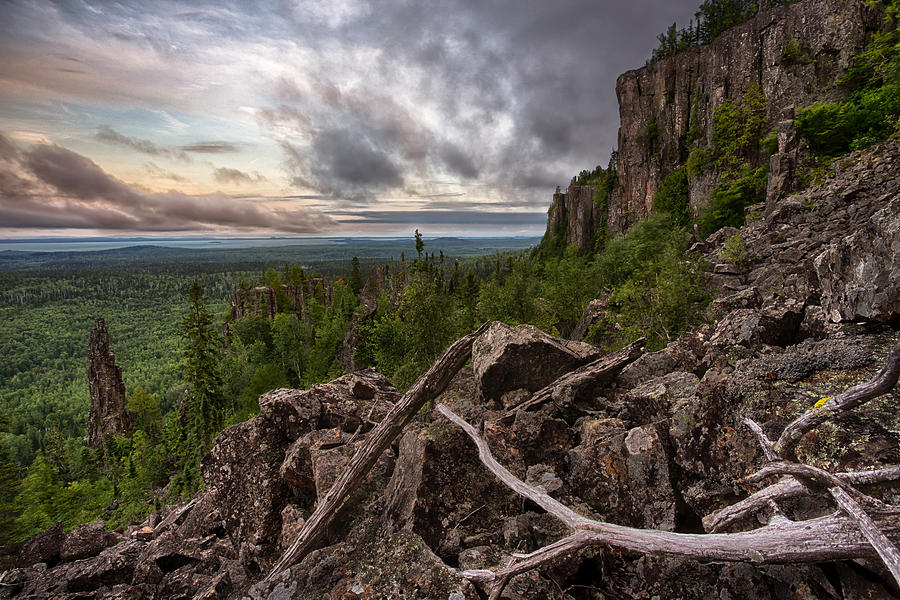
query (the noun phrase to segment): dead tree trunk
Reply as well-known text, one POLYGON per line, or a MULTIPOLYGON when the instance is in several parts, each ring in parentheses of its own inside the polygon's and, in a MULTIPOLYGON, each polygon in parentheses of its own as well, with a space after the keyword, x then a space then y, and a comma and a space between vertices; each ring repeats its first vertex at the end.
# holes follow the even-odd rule
POLYGON ((300 560, 313 549, 324 531, 334 518, 352 492, 356 488, 384 451, 425 404, 440 395, 455 375, 471 356, 472 344, 487 328, 489 324, 484 324, 477 331, 454 342, 432 366, 427 372, 418 379, 375 428, 368 433, 368 438, 353 456, 344 472, 335 482, 304 525, 297 538, 268 574, 265 580, 271 580, 283 570, 300 560))

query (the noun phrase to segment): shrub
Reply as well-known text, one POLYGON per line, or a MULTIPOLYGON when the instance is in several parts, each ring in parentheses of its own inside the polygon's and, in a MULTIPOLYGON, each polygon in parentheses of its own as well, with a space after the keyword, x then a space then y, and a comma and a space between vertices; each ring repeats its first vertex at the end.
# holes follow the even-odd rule
POLYGON ((689 189, 688 175, 686 167, 681 167, 668 174, 654 196, 652 206, 655 213, 663 212, 668 214, 674 226, 684 226, 690 223, 692 215, 689 199, 689 189))
POLYGON ((739 227, 744 224, 744 208, 765 199, 765 195, 768 171, 766 166, 760 168, 747 170, 735 179, 722 182, 717 186, 709 203, 697 219, 697 223, 704 235, 708 235, 725 226, 739 227))

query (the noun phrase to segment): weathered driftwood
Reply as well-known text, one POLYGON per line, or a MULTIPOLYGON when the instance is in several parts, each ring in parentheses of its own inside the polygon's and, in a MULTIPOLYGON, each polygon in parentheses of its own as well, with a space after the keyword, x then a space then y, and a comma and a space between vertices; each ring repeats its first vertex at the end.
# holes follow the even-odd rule
MULTIPOLYGON (((753 517, 759 512, 771 506, 771 502, 797 497, 809 493, 808 489, 792 477, 787 477, 759 491, 736 503, 704 517, 703 522, 704 529, 710 533, 716 533, 738 523, 753 517)), ((858 487, 900 480, 900 466, 892 466, 869 471, 845 472, 834 474, 837 478, 851 485, 858 487)))
MULTIPOLYGON (((516 574, 546 565, 587 546, 606 545, 648 554, 662 554, 698 560, 743 561, 758 563, 780 563, 815 562, 855 558, 874 558, 879 555, 853 519, 840 512, 801 522, 784 519, 752 531, 723 534, 689 534, 629 527, 602 522, 584 517, 547 495, 544 490, 530 486, 515 477, 493 458, 487 445, 476 430, 443 405, 439 405, 438 410, 466 431, 478 448, 483 464, 510 488, 539 505, 575 530, 573 534, 527 555, 517 556, 518 560, 511 565, 498 571, 482 570, 462 571, 460 575, 473 581, 498 582, 516 574)), ((900 538, 900 508, 876 513, 873 522, 892 539, 900 538)))
POLYGON ((805 412, 786 427, 772 449, 779 457, 794 458, 793 449, 804 435, 823 422, 842 412, 855 408, 891 390, 897 382, 900 375, 900 340, 890 352, 880 372, 872 379, 830 398, 822 405, 805 412))
POLYGON ((486 330, 488 325, 484 324, 477 331, 454 342, 424 375, 420 376, 410 389, 392 408, 379 424, 367 434, 367 439, 350 460, 345 471, 335 482, 304 525, 297 538, 268 574, 265 580, 270 580, 313 550, 321 535, 334 518, 352 492, 356 488, 384 451, 425 404, 440 395, 455 375, 470 357, 474 340, 486 330))
POLYGON ((585 386, 591 385, 610 380, 626 366, 641 356, 645 351, 643 346, 647 339, 641 338, 615 352, 610 353, 561 376, 550 384, 539 390, 527 401, 516 407, 513 411, 524 411, 552 400, 572 396, 585 386))

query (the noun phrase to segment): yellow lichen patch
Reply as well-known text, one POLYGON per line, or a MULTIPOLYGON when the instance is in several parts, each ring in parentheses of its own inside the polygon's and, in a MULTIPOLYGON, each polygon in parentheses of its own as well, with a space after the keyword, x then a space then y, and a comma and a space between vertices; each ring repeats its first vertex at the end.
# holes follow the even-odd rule
POLYGON ((813 409, 817 409, 820 408, 825 405, 825 404, 829 399, 830 401, 830 397, 823 397, 814 404, 813 409))

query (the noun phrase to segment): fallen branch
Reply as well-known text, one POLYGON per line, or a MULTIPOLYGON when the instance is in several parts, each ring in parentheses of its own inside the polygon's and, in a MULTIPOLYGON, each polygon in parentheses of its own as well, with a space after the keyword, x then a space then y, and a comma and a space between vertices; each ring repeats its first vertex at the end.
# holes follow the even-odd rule
MULTIPOLYGON (((658 530, 634 528, 593 520, 578 514, 547 495, 542 489, 537 489, 517 479, 493 458, 486 443, 473 428, 442 404, 437 410, 463 428, 478 448, 482 463, 506 485, 524 497, 532 500, 575 530, 573 534, 523 557, 510 566, 496 572, 488 570, 464 571, 459 574, 473 581, 491 582, 505 580, 514 575, 549 564, 586 546, 606 545, 649 554, 667 555, 697 560, 775 563, 816 562, 857 558, 874 558, 879 555, 854 521, 840 512, 801 522, 783 520, 752 531, 726 534, 689 534, 658 530)), ((900 508, 876 514, 873 523, 890 537, 900 537, 900 508)))
POLYGON ((876 510, 890 510, 891 507, 876 499, 862 493, 852 485, 831 473, 813 466, 785 461, 775 461, 746 479, 750 482, 757 482, 774 475, 788 475, 793 477, 806 487, 810 488, 810 483, 824 489, 840 488, 857 503, 866 505, 870 508, 876 510))
POLYGON ((473 341, 488 328, 487 322, 475 332, 454 342, 432 366, 426 373, 419 377, 413 385, 393 407, 377 426, 369 432, 367 440, 356 452, 349 462, 346 469, 318 504, 293 543, 268 574, 265 581, 273 580, 281 571, 297 562, 313 550, 321 535, 337 514, 352 492, 366 476, 379 457, 425 404, 440 395, 455 375, 470 357, 473 341))
POLYGON ((589 363, 561 376, 553 382, 536 392, 532 398, 513 409, 515 411, 523 411, 540 405, 548 401, 572 396, 586 386, 610 380, 626 366, 641 356, 645 351, 643 346, 647 339, 641 338, 615 352, 603 356, 589 363))
MULTIPOLYGON (((789 477, 769 486, 736 503, 704 517, 703 522, 704 529, 710 533, 718 532, 728 527, 753 516, 758 512, 770 506, 771 502, 800 496, 808 493, 807 488, 791 477, 789 477)), ((837 478, 853 486, 863 486, 900 480, 900 466, 890 466, 885 468, 867 471, 840 473, 834 474, 837 478)))
POLYGON ((868 514, 845 489, 838 487, 828 489, 839 506, 849 516, 855 521, 857 526, 878 554, 884 564, 890 571, 896 583, 900 586, 900 552, 868 514))
POLYGON ((900 340, 889 353, 884 365, 878 374, 871 380, 856 386, 842 393, 830 398, 822 405, 805 412, 786 427, 774 446, 774 452, 781 457, 794 458, 793 451, 796 445, 805 434, 826 420, 841 413, 859 406, 891 390, 897 382, 900 375, 900 340))

